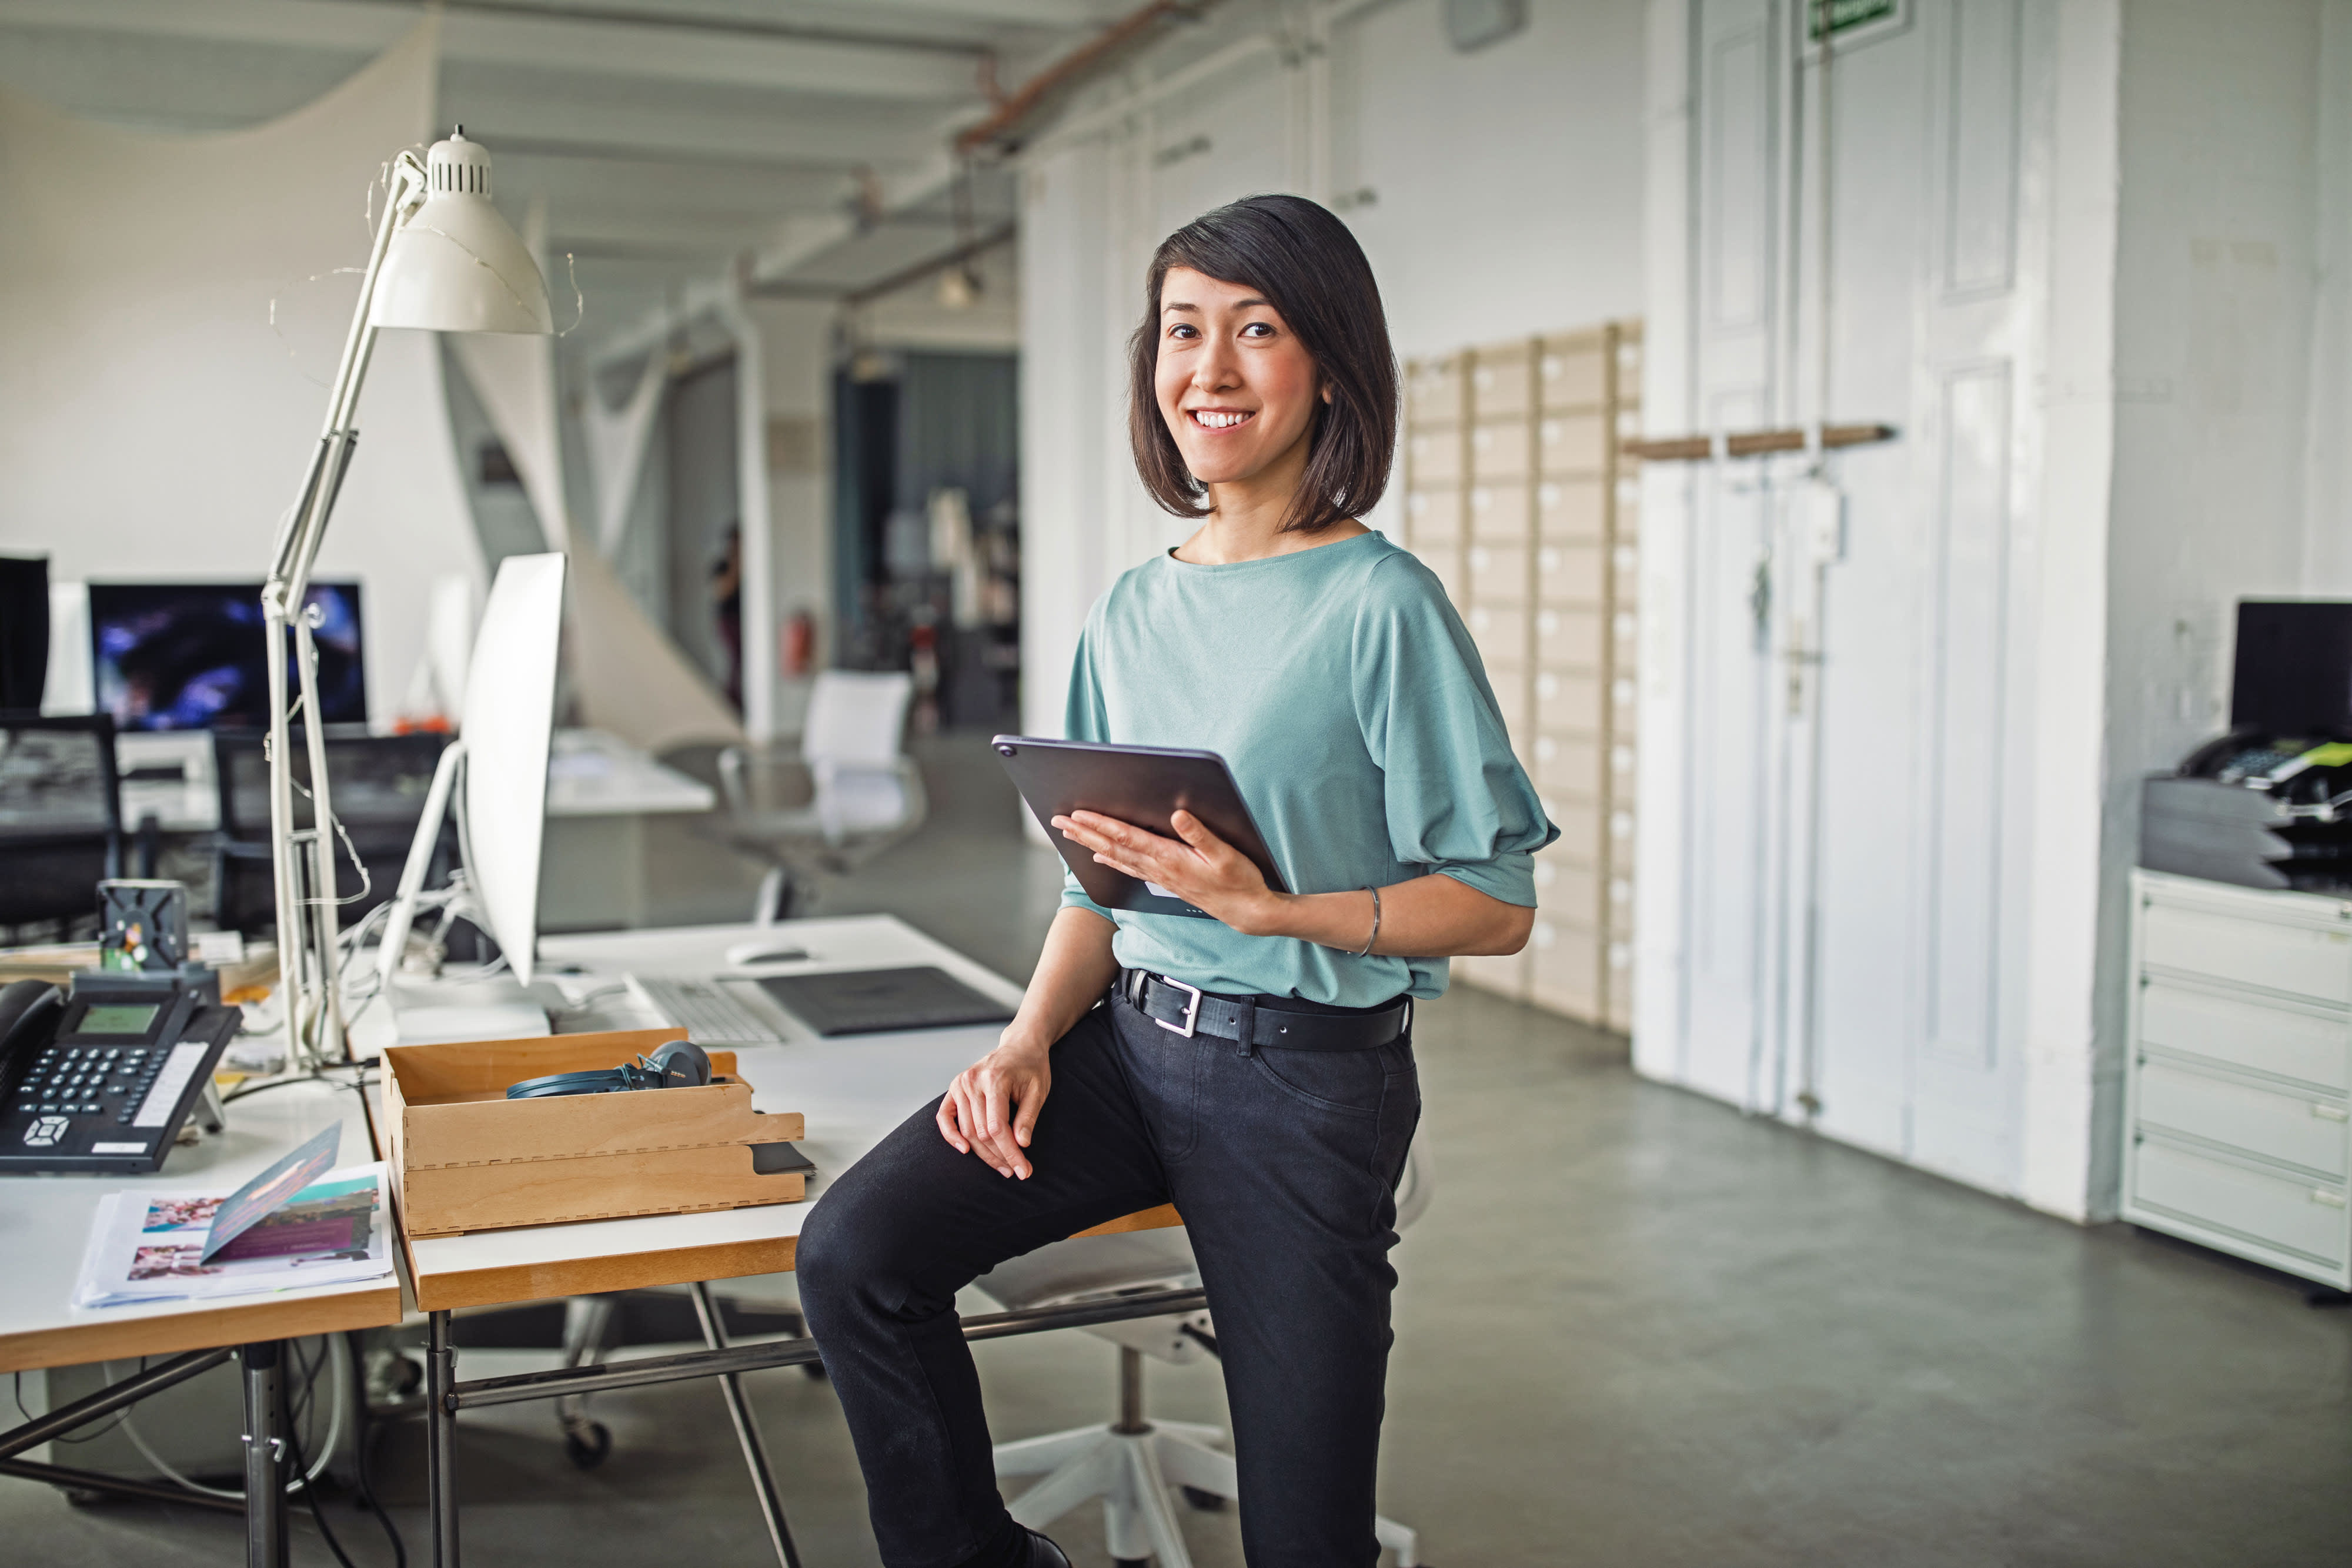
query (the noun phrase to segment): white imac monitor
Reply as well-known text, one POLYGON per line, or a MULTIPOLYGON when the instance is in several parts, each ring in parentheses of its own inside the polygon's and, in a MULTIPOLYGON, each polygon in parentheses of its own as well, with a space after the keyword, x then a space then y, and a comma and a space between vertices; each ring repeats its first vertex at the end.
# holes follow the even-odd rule
POLYGON ((467 880, 480 915, 520 982, 528 986, 533 977, 540 867, 566 563, 562 554, 510 557, 500 564, 469 657, 460 738, 444 751, 390 914, 379 957, 379 977, 387 988, 396 975, 431 854, 452 790, 459 789, 459 835, 467 880))

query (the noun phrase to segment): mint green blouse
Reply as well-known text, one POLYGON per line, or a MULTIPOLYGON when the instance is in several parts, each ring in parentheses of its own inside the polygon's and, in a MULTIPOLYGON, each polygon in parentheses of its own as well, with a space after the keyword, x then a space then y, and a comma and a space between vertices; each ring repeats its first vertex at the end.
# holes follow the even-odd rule
MULTIPOLYGON (((1125 573, 1091 611, 1076 653, 1066 717, 1069 739, 1206 749, 1223 755, 1289 888, 1299 893, 1338 892, 1442 873, 1509 904, 1535 906, 1532 853, 1558 837, 1516 757, 1475 646, 1436 578, 1416 559, 1375 532, 1286 555, 1226 565, 1192 565, 1163 554, 1125 573)), ((1449 973, 1446 959, 1357 956, 1293 938, 1244 936, 1210 918, 1103 910, 1066 876, 1064 902, 1115 921, 1118 960, 1218 992, 1295 997, 1340 1006, 1372 1006, 1405 992, 1421 998, 1443 995, 1449 973)))

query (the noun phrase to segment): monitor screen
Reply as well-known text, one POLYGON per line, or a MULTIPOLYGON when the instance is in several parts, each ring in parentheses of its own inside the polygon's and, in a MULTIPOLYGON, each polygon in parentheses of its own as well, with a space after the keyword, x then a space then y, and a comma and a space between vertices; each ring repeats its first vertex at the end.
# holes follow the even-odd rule
POLYGON ((2239 604, 2231 706, 2231 727, 2258 729, 2273 737, 2352 737, 2352 601, 2250 601, 2239 604))
MULTIPOLYGON (((92 581, 89 592, 96 706, 126 730, 265 727, 268 721, 266 635, 258 583, 113 583, 92 581)), ((366 722, 360 589, 356 582, 312 583, 306 600, 324 616, 315 632, 322 716, 327 724, 366 722)))

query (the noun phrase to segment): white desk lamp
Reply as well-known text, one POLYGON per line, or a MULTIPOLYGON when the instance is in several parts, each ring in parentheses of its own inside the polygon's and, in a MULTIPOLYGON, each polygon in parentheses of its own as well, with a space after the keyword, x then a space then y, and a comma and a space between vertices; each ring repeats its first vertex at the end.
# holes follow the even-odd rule
POLYGON ((378 331, 383 329, 548 334, 554 330, 544 280, 520 238, 490 203, 490 155, 459 130, 420 160, 404 149, 393 162, 388 203, 377 231, 332 389, 324 429, 299 498, 281 529, 262 601, 270 639, 270 798, 280 980, 289 1063, 327 1061, 331 1042, 344 1054, 337 956, 336 841, 319 702, 312 614, 298 613, 357 438, 356 404, 378 331), (306 831, 294 828, 289 702, 283 637, 291 627, 308 747, 314 826, 306 831))

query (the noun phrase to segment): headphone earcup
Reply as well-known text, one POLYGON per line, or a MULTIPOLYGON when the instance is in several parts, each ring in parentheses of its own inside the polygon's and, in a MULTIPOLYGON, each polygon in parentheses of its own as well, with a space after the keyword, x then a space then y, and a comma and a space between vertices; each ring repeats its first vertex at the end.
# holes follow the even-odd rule
POLYGON ((647 1060, 660 1074, 660 1087, 706 1086, 711 1082, 712 1071, 708 1052, 690 1040, 681 1040, 661 1046, 647 1060))

